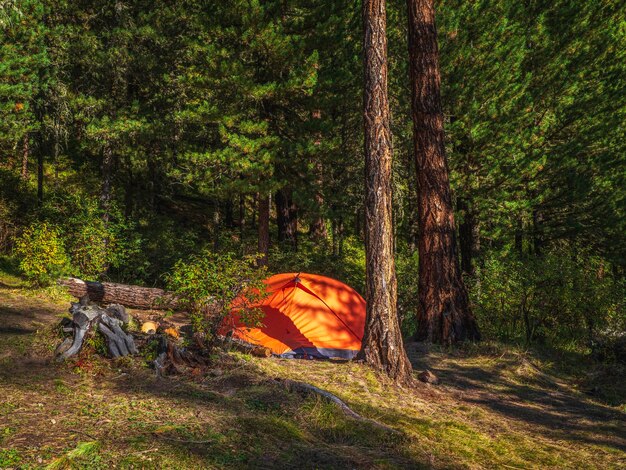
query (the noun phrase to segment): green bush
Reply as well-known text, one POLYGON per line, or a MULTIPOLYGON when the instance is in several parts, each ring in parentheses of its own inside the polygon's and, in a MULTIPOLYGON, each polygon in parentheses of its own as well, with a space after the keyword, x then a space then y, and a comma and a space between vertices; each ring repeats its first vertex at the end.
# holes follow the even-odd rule
POLYGON ((44 208, 43 212, 47 220, 54 221, 56 226, 60 228, 64 237, 66 249, 71 262, 72 274, 91 279, 98 278, 110 268, 116 268, 120 266, 138 249, 137 238, 132 232, 133 227, 113 204, 109 211, 109 220, 106 224, 103 219, 103 214, 97 198, 83 193, 69 193, 61 195, 57 194, 51 197, 44 208))
POLYGON ((40 285, 48 284, 67 271, 69 262, 59 230, 44 223, 34 223, 24 230, 21 235, 16 238, 14 246, 14 251, 19 260, 19 267, 26 278, 40 285))
POLYGON ((548 252, 540 257, 529 256, 522 259, 512 256, 494 256, 487 259, 477 270, 476 276, 470 279, 470 292, 481 329, 485 337, 508 341, 530 343, 547 343, 553 346, 578 349, 589 347, 595 335, 605 329, 623 328, 626 304, 623 284, 609 273, 605 262, 580 250, 574 250, 570 247, 562 247, 548 252))
POLYGON ((115 239, 109 238, 109 234, 101 219, 96 219, 90 224, 82 225, 77 227, 77 232, 68 239, 69 250, 72 264, 77 274, 89 278, 94 278, 106 271, 110 263, 110 253, 111 249, 115 244, 115 239))
POLYGON ((190 311, 195 329, 205 334, 207 348, 212 349, 220 329, 224 324, 224 320, 235 307, 242 323, 248 326, 258 326, 261 318, 261 310, 252 307, 266 296, 263 280, 266 276, 266 270, 255 266, 258 256, 247 256, 240 258, 232 253, 220 254, 204 251, 200 255, 187 259, 178 261, 168 279, 169 288, 177 294, 190 311))

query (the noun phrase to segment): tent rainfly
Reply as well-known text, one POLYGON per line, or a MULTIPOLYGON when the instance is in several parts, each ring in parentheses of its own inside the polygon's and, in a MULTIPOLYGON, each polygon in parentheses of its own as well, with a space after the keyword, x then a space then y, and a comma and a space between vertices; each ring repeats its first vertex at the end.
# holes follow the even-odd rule
POLYGON ((284 357, 309 358, 338 358, 351 359, 357 354, 361 346, 366 316, 366 305, 364 300, 354 289, 339 281, 320 275, 301 273, 285 273, 275 275, 265 280, 268 296, 261 304, 253 306, 261 309, 264 315, 261 321, 263 327, 251 328, 242 325, 235 309, 227 320, 234 328, 233 337, 244 342, 269 348, 273 354, 284 357))

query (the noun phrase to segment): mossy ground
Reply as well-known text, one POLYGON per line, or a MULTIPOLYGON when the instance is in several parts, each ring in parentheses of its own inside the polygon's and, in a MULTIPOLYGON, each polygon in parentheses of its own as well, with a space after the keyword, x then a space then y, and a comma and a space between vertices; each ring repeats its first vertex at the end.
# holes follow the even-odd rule
POLYGON ((58 365, 50 362, 54 341, 51 328, 67 310, 67 300, 27 289, 15 279, 0 278, 0 468, 358 468, 624 468, 626 464, 626 424, 619 377, 613 380, 611 407, 582 393, 589 385, 575 380, 557 366, 567 359, 538 355, 499 345, 439 350, 411 344, 408 349, 416 369, 433 369, 443 381, 439 386, 418 385, 414 390, 398 389, 361 364, 255 358, 236 353, 225 354, 216 359, 214 373, 195 377, 158 379, 140 359, 111 362, 86 353, 72 363, 58 365), (285 390, 274 378, 302 380, 335 393, 359 413, 403 432, 401 437, 369 424, 348 419, 335 407, 314 398, 305 398, 285 390))

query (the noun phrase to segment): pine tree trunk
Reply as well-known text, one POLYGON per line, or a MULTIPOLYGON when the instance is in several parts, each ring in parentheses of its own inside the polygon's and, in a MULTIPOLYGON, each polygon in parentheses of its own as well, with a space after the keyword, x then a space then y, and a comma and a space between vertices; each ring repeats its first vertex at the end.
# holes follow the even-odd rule
POLYGON ((242 248, 242 252, 244 252, 244 244, 245 226, 246 222, 245 217, 246 217, 245 204, 245 195, 240 193, 239 198, 239 205, 238 224, 239 230, 240 244, 242 248))
POLYGON ((392 155, 389 107, 387 92, 387 62, 386 9, 384 0, 363 0, 365 78, 364 101, 364 119, 366 174, 366 282, 367 316, 362 348, 357 357, 381 370, 398 383, 405 384, 412 382, 412 368, 404 349, 397 311, 397 289, 393 245, 391 172, 392 166, 392 155))
MULTIPOLYGON (((318 212, 316 216, 313 219, 310 226, 310 235, 312 239, 317 241, 328 238, 328 235, 325 218, 318 212)), ((323 176, 323 169, 320 162, 316 162, 315 165, 316 179, 315 184, 320 190, 316 191, 314 195, 315 205, 317 211, 323 211, 324 203, 324 198, 321 192, 321 188, 323 184, 322 174, 323 176)))
POLYGON ((470 275, 474 274, 473 258, 476 244, 475 235, 476 231, 474 214, 468 203, 463 198, 459 197, 457 201, 457 210, 463 213, 463 221, 459 225, 459 243, 461 258, 461 268, 464 273, 470 275))
POLYGON ((134 207, 134 193, 135 183, 134 176, 132 170, 132 168, 129 164, 128 171, 128 178, 126 182, 125 189, 125 216, 129 218, 132 216, 134 207))
POLYGON ((29 156, 30 151, 29 148, 29 137, 26 133, 23 140, 22 158, 21 173, 21 177, 23 181, 27 181, 29 176, 28 166, 29 156))
POLYGON ((475 319, 470 308, 468 294, 462 279, 456 252, 455 227, 449 180, 449 172, 445 153, 443 116, 440 93, 439 55, 435 19, 434 0, 407 0, 409 21, 409 46, 415 155, 418 182, 419 250, 419 272, 418 339, 441 343, 450 343, 467 339, 478 340, 480 336, 475 319))
POLYGON ((223 218, 222 216, 224 225, 229 228, 234 229, 235 225, 234 206, 232 198, 229 197, 224 200, 220 201, 220 205, 222 209, 223 218))
MULTIPOLYGON (((315 240, 319 240, 326 239, 328 235, 326 224, 326 220, 321 216, 319 216, 314 218, 311 224, 310 229, 310 234, 311 238, 315 240)), ((315 195, 316 204, 323 204, 323 201, 320 196, 315 195)))
POLYGON ((213 251, 218 252, 220 248, 220 228, 222 220, 221 209, 221 202, 218 200, 216 200, 212 219, 213 224, 213 251))
POLYGON ((101 168, 101 172, 102 180, 100 196, 100 204, 102 212, 102 218, 105 223, 108 223, 110 218, 111 185, 113 161, 113 151, 110 143, 106 142, 103 148, 103 152, 101 168))
POLYGON ((263 256, 258 261, 258 266, 266 266, 268 262, 268 256, 270 240, 269 226, 270 212, 270 203, 269 196, 265 194, 258 194, 258 253, 263 256))
POLYGON ((277 213, 278 241, 286 244, 294 249, 297 249, 297 207, 293 201, 292 196, 292 190, 289 188, 284 188, 276 192, 275 202, 277 213))
POLYGON ((532 235, 534 254, 541 257, 543 244, 542 233, 542 227, 541 229, 542 222, 542 218, 540 213, 538 210, 534 209, 532 213, 533 232, 532 235))
POLYGON ((43 206, 44 190, 44 147, 44 138, 41 134, 39 137, 40 141, 39 146, 37 153, 37 199, 39 207, 43 206))
POLYGON ((518 216, 516 222, 516 227, 514 237, 514 246, 516 252, 520 258, 523 256, 523 222, 521 216, 518 216))
MULTIPOLYGON (((324 172, 322 163, 314 154, 314 161, 313 161, 315 176, 315 184, 318 189, 315 192, 314 196, 317 213, 311 223, 310 228, 310 235, 312 239, 317 241, 328 238, 328 236, 325 218, 323 216, 324 199, 322 191, 324 180, 324 172)), ((316 147, 320 145, 322 141, 322 136, 321 132, 316 132, 316 139, 314 144, 316 147)), ((312 113, 312 119, 317 120, 321 119, 321 110, 314 110, 312 113)))

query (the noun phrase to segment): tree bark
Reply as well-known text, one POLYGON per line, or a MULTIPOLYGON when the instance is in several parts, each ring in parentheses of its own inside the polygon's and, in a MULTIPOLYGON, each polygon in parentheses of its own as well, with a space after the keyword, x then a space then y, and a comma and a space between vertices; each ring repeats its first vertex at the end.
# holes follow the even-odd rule
POLYGON ((245 219, 246 215, 245 204, 245 195, 240 193, 239 198, 239 207, 238 222, 239 232, 240 244, 242 248, 242 252, 244 252, 244 246, 245 226, 246 222, 245 219))
POLYGON ((516 227, 514 235, 514 247, 516 252, 520 258, 523 256, 523 222, 521 216, 518 216, 516 222, 516 227))
POLYGON ((532 213, 533 232, 532 235, 534 253, 537 257, 542 255, 543 242, 542 225, 543 220, 540 212, 535 208, 532 213))
POLYGON ((44 142, 44 138, 40 130, 40 144, 37 153, 37 199, 39 207, 43 206, 44 190, 44 148, 43 150, 44 142))
POLYGON ((269 228, 270 210, 270 202, 268 194, 258 194, 258 201, 258 253, 263 256, 258 261, 258 266, 266 266, 268 262, 268 256, 270 240, 269 228))
POLYGON ((29 148, 29 134, 25 134, 23 141, 22 158, 21 173, 21 177, 23 181, 27 181, 29 176, 28 166, 29 154, 30 153, 29 148))
POLYGON ((391 169, 392 165, 392 154, 389 106, 387 92, 387 62, 386 9, 384 0, 364 0, 362 9, 364 26, 364 121, 366 172, 365 182, 366 186, 366 286, 367 309, 366 322, 362 345, 358 358, 383 371, 396 382, 402 384, 412 384, 412 368, 404 349, 397 311, 397 287, 393 249, 391 169))
POLYGON ((101 170, 102 180, 100 196, 100 202, 102 213, 102 218, 105 223, 108 223, 110 218, 111 185, 113 162, 114 158, 113 154, 113 150, 109 141, 104 144, 102 157, 101 170))
MULTIPOLYGON (((324 199, 322 192, 324 176, 323 165, 319 158, 314 158, 313 165, 314 165, 315 183, 317 189, 315 192, 314 197, 316 208, 316 213, 310 225, 310 235, 313 240, 317 241, 328 238, 326 221, 323 215, 324 199)), ((312 119, 316 121, 321 119, 321 110, 317 109, 312 112, 312 119)), ((322 141, 322 136, 321 132, 317 132, 316 135, 315 145, 316 147, 320 145, 322 141)))
POLYGON ((292 198, 292 190, 289 188, 284 188, 276 192, 275 200, 277 215, 278 237, 279 242, 284 243, 297 250, 297 207, 292 198))
POLYGON ((473 260, 476 249, 477 242, 476 237, 476 222, 473 210, 468 202, 460 196, 457 201, 457 210, 463 213, 463 221, 459 225, 459 243, 461 258, 461 268, 464 274, 473 275, 475 271, 474 270, 473 260))
POLYGON ((212 225, 213 231, 212 236, 213 234, 213 251, 218 252, 220 248, 220 232, 221 218, 222 220, 221 213, 221 208, 220 210, 221 203, 219 200, 215 200, 215 205, 212 219, 213 223, 212 225))
MULTIPOLYGON (((328 234, 325 220, 322 216, 318 216, 313 219, 310 228, 310 235, 313 240, 322 240, 328 238, 328 234)), ((322 200, 321 202, 316 194, 316 204, 320 204, 324 202, 322 200)))
POLYGON ((320 162, 315 162, 315 184, 319 189, 315 191, 314 197, 316 209, 316 213, 310 225, 310 235, 313 240, 317 241, 326 239, 328 236, 326 221, 323 215, 324 199, 321 189, 323 185, 323 169, 320 162))
POLYGON ((434 0, 407 0, 409 23, 410 77, 412 92, 413 131, 418 185, 419 251, 419 271, 418 339, 441 343, 451 343, 467 339, 478 340, 480 336, 476 321, 470 308, 468 294, 462 279, 456 252, 455 225, 450 188, 448 167, 444 143, 444 127, 440 91, 439 55, 435 19, 434 0))

